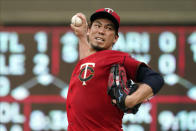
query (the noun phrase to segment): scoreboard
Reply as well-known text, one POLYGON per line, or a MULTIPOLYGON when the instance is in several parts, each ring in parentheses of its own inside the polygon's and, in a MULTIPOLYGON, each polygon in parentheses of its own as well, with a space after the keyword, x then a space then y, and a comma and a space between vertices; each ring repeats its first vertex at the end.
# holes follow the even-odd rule
MULTIPOLYGON (((0 27, 0 131, 66 131, 68 125, 67 121, 66 102, 67 93, 69 86, 69 82, 71 74, 78 60, 78 39, 69 27, 23 27, 11 27, 0 27)), ((136 59, 144 62, 164 76, 165 84, 158 94, 147 102, 143 103, 139 111, 136 115, 129 114, 125 114, 123 120, 123 129, 126 131, 146 131, 144 130, 155 131, 177 130, 191 131, 196 130, 196 41, 196 26, 122 26, 119 31, 119 38, 116 44, 114 45, 113 50, 118 50, 130 53, 130 55, 136 59)))

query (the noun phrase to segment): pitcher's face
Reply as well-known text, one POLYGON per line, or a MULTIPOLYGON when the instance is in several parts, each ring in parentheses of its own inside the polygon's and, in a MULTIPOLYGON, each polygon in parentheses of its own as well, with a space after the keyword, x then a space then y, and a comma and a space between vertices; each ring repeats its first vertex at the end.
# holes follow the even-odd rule
POLYGON ((118 40, 118 36, 115 34, 115 30, 113 22, 107 19, 101 18, 100 19, 96 19, 93 23, 91 27, 92 28, 89 28, 88 32, 88 36, 89 42, 92 48, 97 51, 102 50, 108 50, 112 49, 113 44, 118 40))

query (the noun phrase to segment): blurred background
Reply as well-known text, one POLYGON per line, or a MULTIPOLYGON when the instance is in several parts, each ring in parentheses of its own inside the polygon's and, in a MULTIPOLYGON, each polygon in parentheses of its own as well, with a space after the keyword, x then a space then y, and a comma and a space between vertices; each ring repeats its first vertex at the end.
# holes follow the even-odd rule
POLYGON ((122 0, 124 1, 116 0, 110 0, 106 1, 102 0, 81 0, 83 1, 77 0, 70 0, 72 1, 64 0, 37 0, 33 1, 27 0, 0 0, 0 17, 1 25, 64 25, 69 25, 71 17, 77 12, 83 12, 88 18, 91 13, 100 8, 105 8, 109 7, 115 9, 119 14, 121 18, 121 24, 131 25, 146 24, 154 25, 154 24, 158 25, 163 24, 185 25, 195 24, 196 20, 195 11, 196 13, 196 4, 195 0, 147 0, 122 0))
POLYGON ((69 27, 72 16, 79 12, 84 13, 88 19, 93 12, 100 8, 112 8, 121 16, 121 26, 119 32, 119 39, 113 49, 130 53, 131 56, 150 65, 156 71, 162 74, 165 80, 165 84, 161 91, 154 97, 147 102, 143 103, 137 115, 125 114, 123 120, 123 131, 196 131, 196 31, 196 0, 122 0, 124 1, 116 0, 70 0, 36 0, 32 1, 28 0, 0 0, 0 131, 66 131, 68 126, 66 113, 66 99, 69 86, 69 82, 72 71, 78 60, 78 39, 69 27))

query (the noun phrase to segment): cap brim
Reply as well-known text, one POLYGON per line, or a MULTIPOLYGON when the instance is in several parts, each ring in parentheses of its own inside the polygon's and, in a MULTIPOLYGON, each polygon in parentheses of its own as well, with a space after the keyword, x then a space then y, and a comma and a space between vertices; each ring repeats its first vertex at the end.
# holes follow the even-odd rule
POLYGON ((101 12, 97 12, 93 14, 90 18, 91 22, 92 22, 97 19, 100 18, 106 18, 112 21, 116 27, 118 31, 119 26, 118 21, 110 14, 104 11, 101 12))

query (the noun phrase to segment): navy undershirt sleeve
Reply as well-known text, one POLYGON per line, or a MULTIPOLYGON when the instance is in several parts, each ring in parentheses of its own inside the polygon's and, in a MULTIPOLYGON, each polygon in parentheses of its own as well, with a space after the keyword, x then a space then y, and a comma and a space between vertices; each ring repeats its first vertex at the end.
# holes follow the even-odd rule
POLYGON ((144 65, 141 65, 138 70, 137 73, 136 80, 139 82, 148 84, 152 89, 153 91, 154 96, 157 92, 159 92, 162 87, 164 83, 163 77, 158 73, 154 71, 150 68, 144 65))

